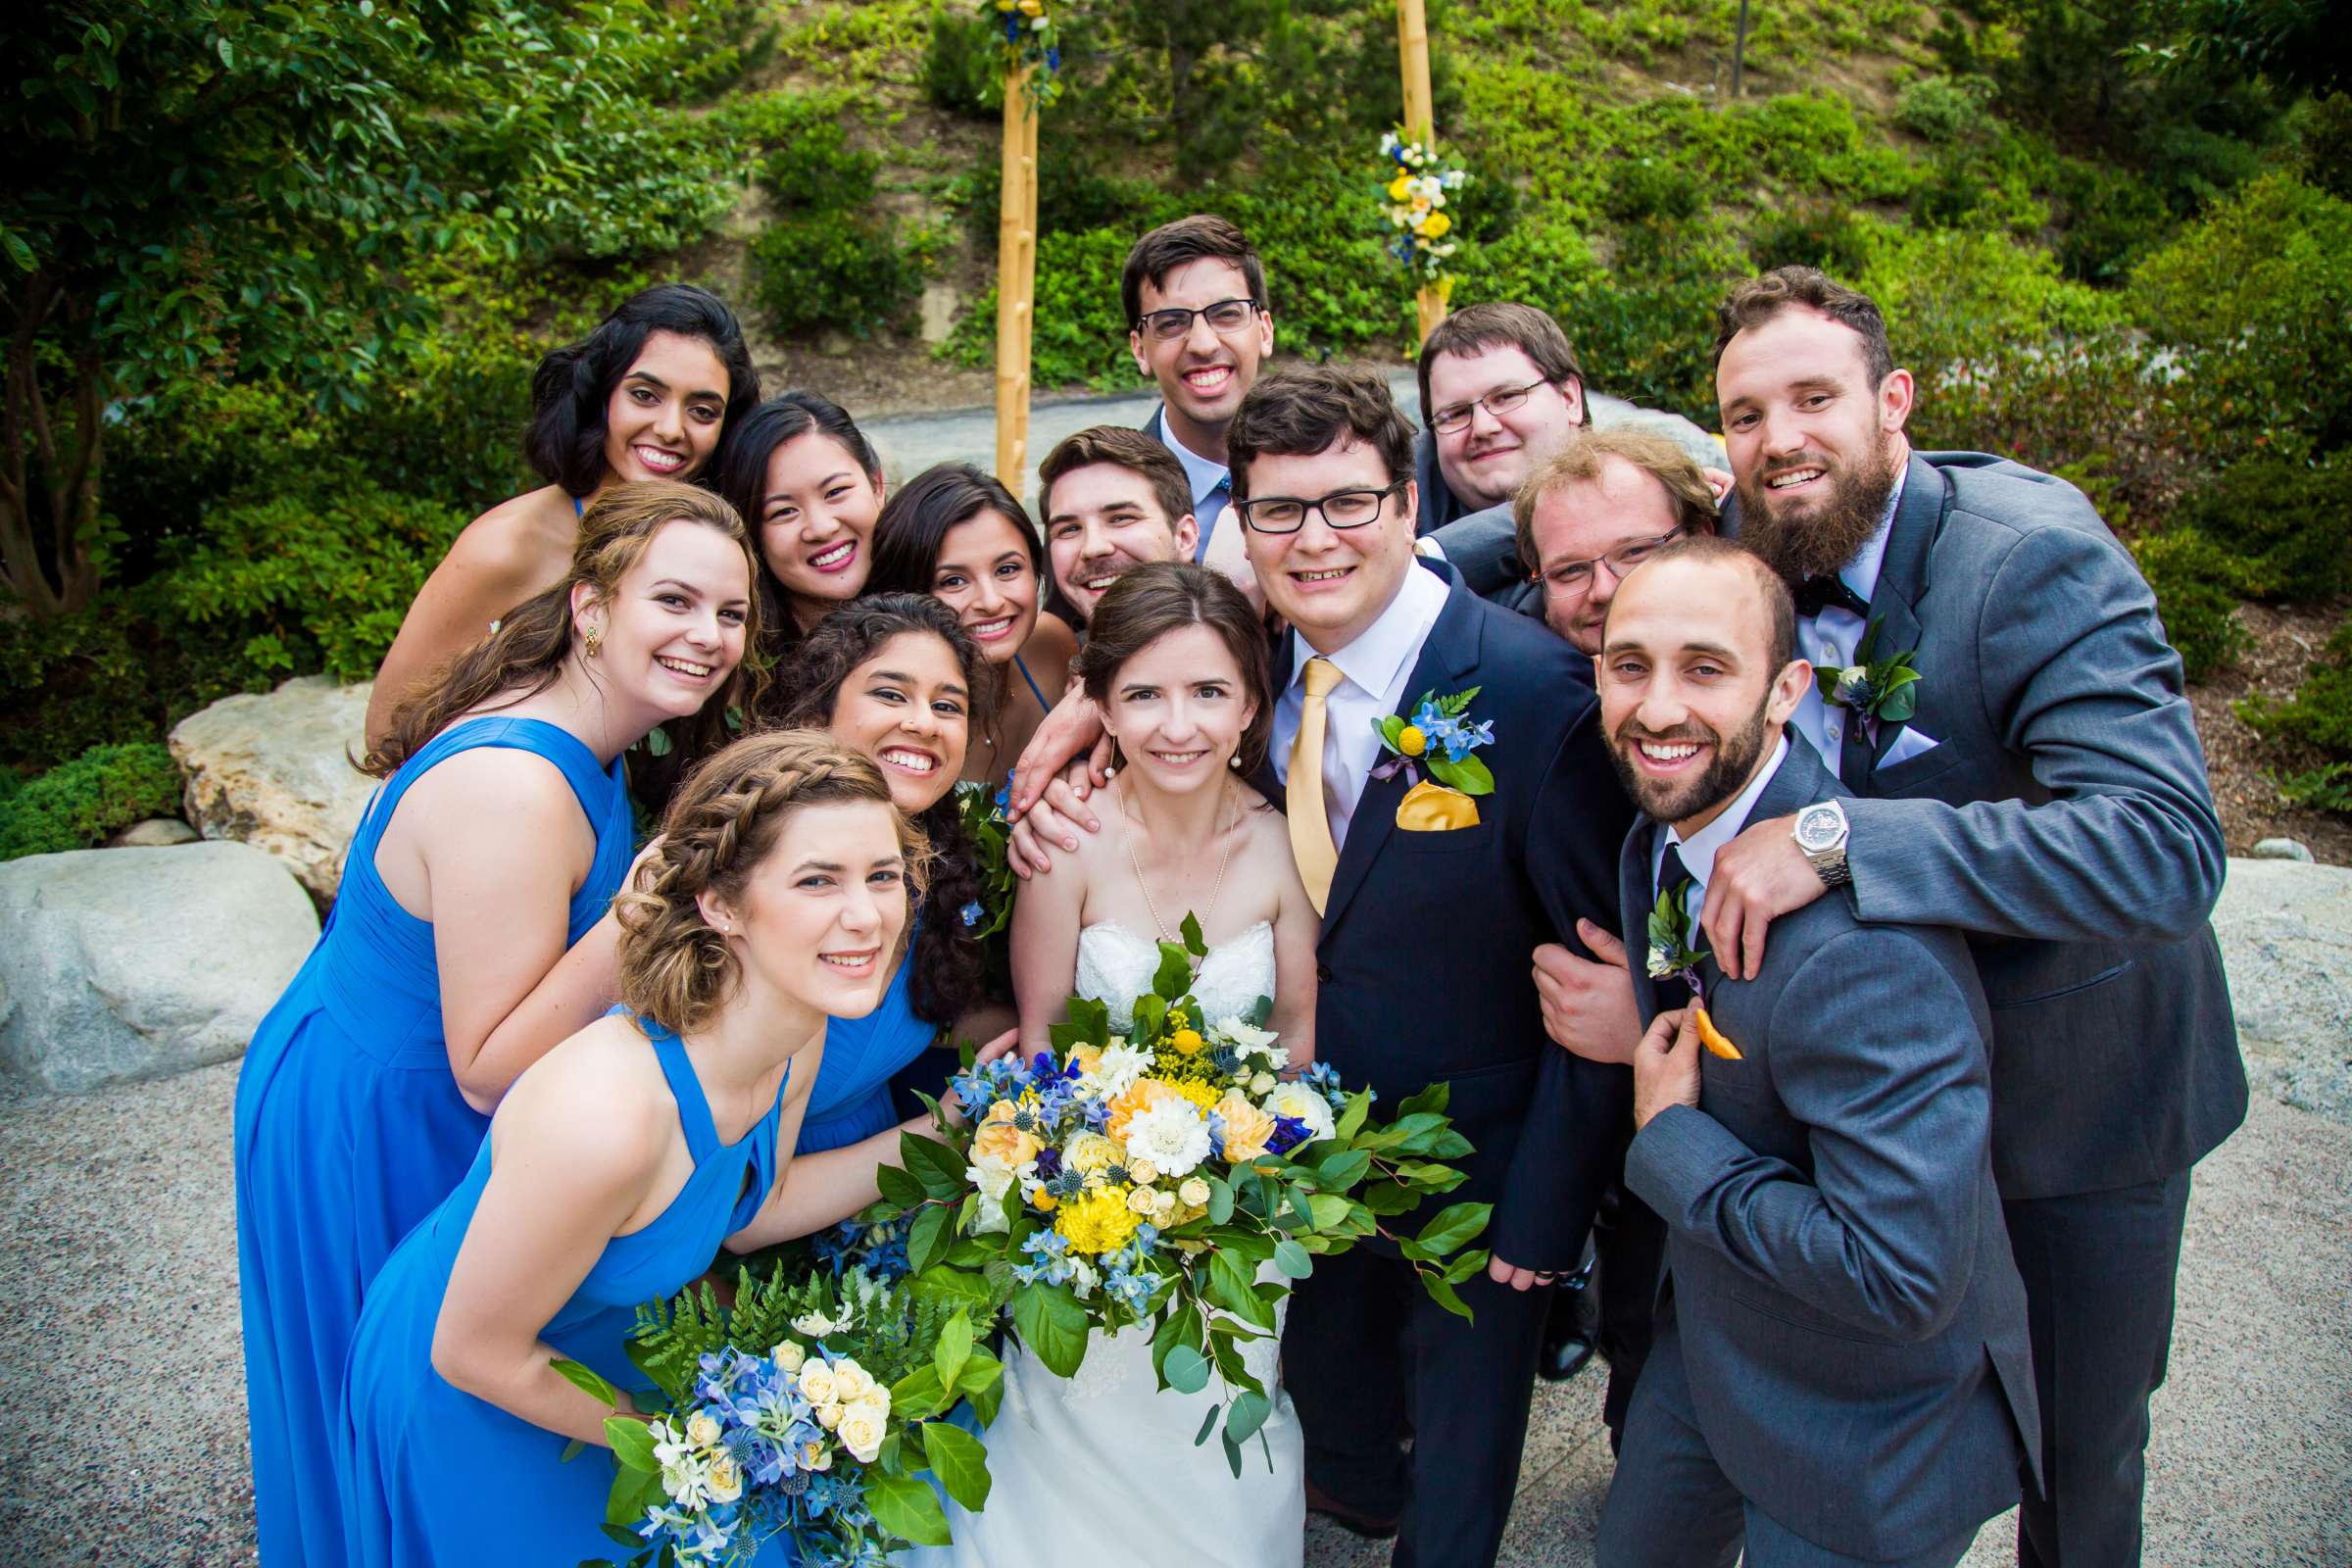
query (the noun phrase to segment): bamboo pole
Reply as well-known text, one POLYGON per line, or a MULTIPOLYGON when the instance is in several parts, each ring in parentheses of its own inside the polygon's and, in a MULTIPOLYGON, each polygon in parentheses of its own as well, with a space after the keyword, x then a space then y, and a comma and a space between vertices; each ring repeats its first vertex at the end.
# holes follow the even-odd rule
MULTIPOLYGON (((1423 0, 1397 0, 1399 51, 1403 92, 1405 133, 1408 140, 1420 140, 1425 146, 1434 141, 1434 107, 1430 67, 1428 29, 1423 0)), ((1419 329, 1423 340, 1444 319, 1448 311, 1445 292, 1435 285, 1425 285, 1417 291, 1416 300, 1419 329)))
POLYGON ((1004 90, 999 264, 999 301, 996 366, 996 466, 999 478, 1017 495, 1025 480, 1029 427, 1038 190, 1037 155, 1039 115, 1029 87, 1033 67, 1021 65, 1007 71, 1004 90))

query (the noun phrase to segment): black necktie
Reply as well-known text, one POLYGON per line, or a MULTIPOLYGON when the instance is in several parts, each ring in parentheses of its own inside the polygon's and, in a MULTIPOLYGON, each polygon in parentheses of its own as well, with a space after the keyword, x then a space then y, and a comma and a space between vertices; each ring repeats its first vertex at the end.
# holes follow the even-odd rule
POLYGON ((1655 891, 1660 895, 1675 894, 1677 904, 1681 903, 1684 888, 1691 879, 1676 845, 1669 843, 1661 858, 1655 891))
POLYGON ((1826 608, 1842 608, 1867 620, 1869 605, 1837 574, 1808 577, 1794 589, 1794 598, 1797 615, 1806 619, 1816 616, 1826 608))

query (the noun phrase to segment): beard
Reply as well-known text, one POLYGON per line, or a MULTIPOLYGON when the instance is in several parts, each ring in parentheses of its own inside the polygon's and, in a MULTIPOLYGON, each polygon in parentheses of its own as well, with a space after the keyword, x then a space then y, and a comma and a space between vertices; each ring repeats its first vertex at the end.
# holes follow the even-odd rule
POLYGON ((1893 457, 1882 447, 1849 465, 1814 459, 1753 473, 1739 482, 1740 520, 1739 541, 1761 556, 1789 585, 1799 584, 1809 577, 1835 574, 1849 563, 1878 530, 1898 472, 1893 457), (1828 467, 1829 495, 1808 513, 1775 512, 1765 481, 1776 472, 1802 466, 1828 467))
POLYGON ((1764 699, 1738 732, 1728 740, 1707 726, 1692 719, 1670 734, 1639 733, 1630 715, 1610 740, 1609 756, 1628 797, 1653 821, 1669 824, 1685 821, 1733 798, 1744 787, 1766 748, 1769 687, 1764 699), (1631 755, 1638 740, 1657 742, 1693 741, 1713 747, 1711 760, 1698 776, 1679 782, 1653 780, 1641 773, 1631 755))

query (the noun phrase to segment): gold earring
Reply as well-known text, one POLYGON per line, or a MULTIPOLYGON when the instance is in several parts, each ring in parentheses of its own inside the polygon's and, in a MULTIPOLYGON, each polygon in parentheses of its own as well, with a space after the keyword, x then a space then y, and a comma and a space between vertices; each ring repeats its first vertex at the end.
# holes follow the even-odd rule
POLYGON ((593 660, 599 657, 601 652, 601 629, 592 623, 584 631, 584 651, 586 657, 593 660))

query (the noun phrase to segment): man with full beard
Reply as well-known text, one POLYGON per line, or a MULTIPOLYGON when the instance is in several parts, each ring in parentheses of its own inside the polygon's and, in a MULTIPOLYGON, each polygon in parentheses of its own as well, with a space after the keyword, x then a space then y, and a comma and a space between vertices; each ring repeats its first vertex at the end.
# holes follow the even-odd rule
POLYGON ((2207 917, 2221 887, 2225 850, 2180 672, 2144 581, 2080 491, 2048 474, 1982 453, 1914 453, 1904 437, 1914 381, 1893 365, 1881 313, 1868 298, 1807 268, 1785 268, 1738 286, 1719 310, 1717 391, 1737 491, 1731 526, 1797 590, 1798 650, 1818 670, 1792 720, 1850 793, 1838 827, 1801 840, 1789 813, 1755 821, 1714 858, 1704 932, 1727 979, 1755 975, 1779 923, 1828 894, 1865 923, 1901 922, 1966 931, 1993 1012, 1992 1162, 2029 1300, 2046 1469, 2021 1509, 2019 1559, 2030 1568, 2137 1563, 2149 1396, 2164 1378, 2190 1169, 2243 1120, 2248 1096, 2221 959, 2207 917))
POLYGON ((1717 1568, 1743 1553, 1750 1568, 1947 1567, 1964 1555, 1982 1522, 2013 1504, 2035 1429, 2024 1300, 1989 1165, 1988 1010, 1965 942, 1956 931, 1859 920, 1840 901, 1817 901, 1777 928, 1763 964, 1735 981, 1709 960, 1698 926, 1717 895, 1719 855, 1749 820, 1788 813, 1807 826, 1836 824, 1840 787, 1787 722, 1813 673, 1795 653, 1793 605, 1770 567, 1733 542, 1703 536, 1672 542, 1631 572, 1609 607, 1597 670, 1603 728, 1622 784, 1642 811, 1619 860, 1621 913, 1642 1019, 1626 1185, 1666 1220, 1668 1277, 1652 1350, 1636 1390, 1596 1545, 1600 1568, 1717 1568))

